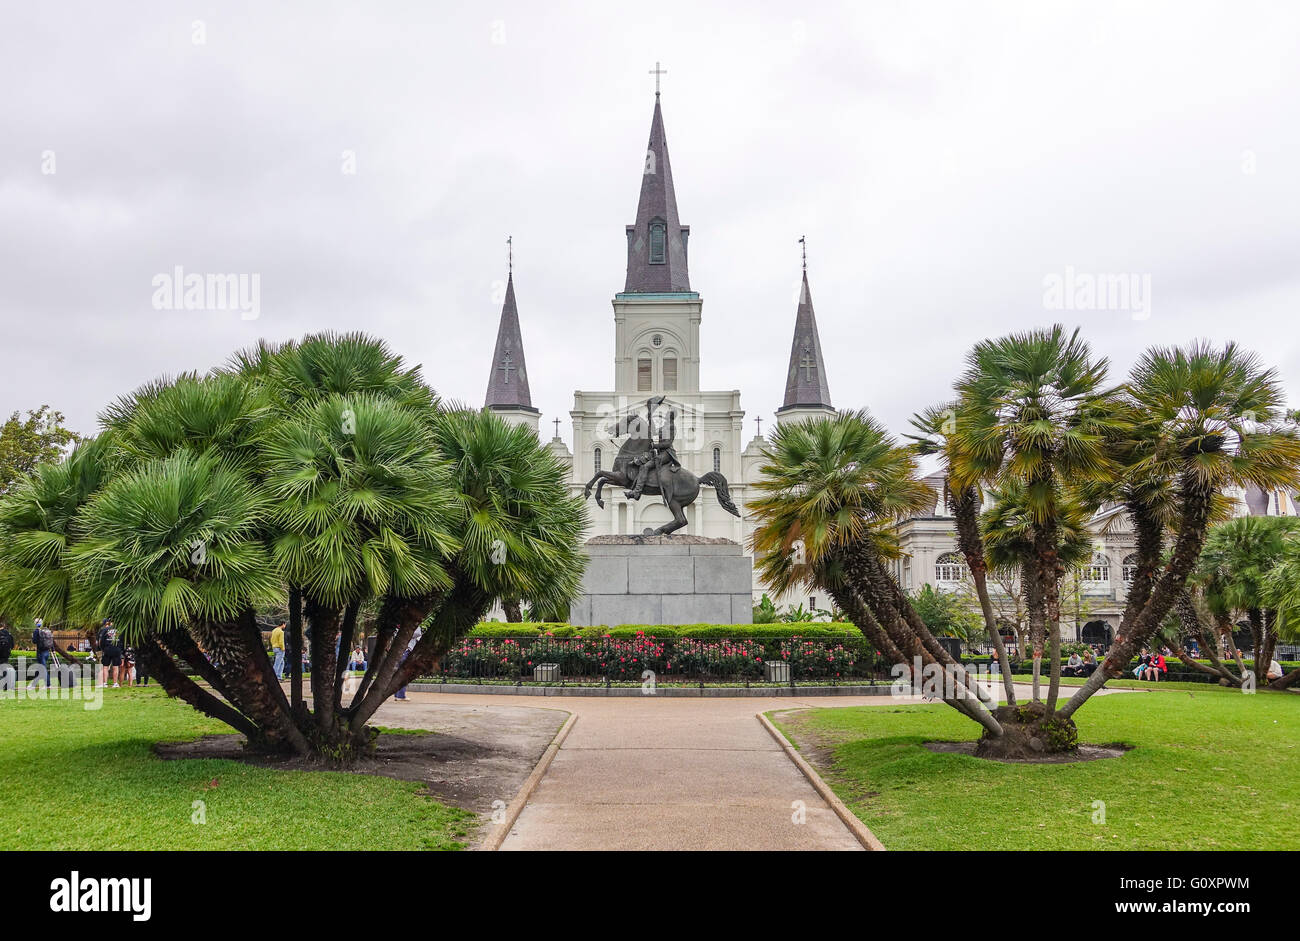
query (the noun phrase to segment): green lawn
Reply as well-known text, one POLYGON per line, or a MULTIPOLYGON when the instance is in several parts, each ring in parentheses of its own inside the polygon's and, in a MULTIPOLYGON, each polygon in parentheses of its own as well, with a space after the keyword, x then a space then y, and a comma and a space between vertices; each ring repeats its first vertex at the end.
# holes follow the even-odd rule
POLYGON ((0 849, 57 850, 129 850, 460 849, 476 827, 476 815, 418 795, 420 784, 371 775, 262 769, 227 760, 160 760, 150 751, 154 742, 190 740, 206 733, 230 731, 154 688, 105 690, 102 710, 86 711, 80 702, 0 700, 0 821, 0 849), (193 822, 201 809, 206 822, 193 822))
POLYGON ((976 739, 977 725, 943 705, 818 708, 787 716, 777 724, 817 765, 817 744, 828 749, 830 767, 818 768, 835 792, 889 849, 1300 849, 1300 695, 1262 692, 1252 696, 1203 684, 1199 689, 1096 696, 1076 714, 1081 741, 1095 744, 1126 743, 1134 748, 1120 758, 1063 765, 1011 765, 926 750, 922 741, 976 739), (1097 801, 1105 802, 1105 823, 1092 823, 1097 801))

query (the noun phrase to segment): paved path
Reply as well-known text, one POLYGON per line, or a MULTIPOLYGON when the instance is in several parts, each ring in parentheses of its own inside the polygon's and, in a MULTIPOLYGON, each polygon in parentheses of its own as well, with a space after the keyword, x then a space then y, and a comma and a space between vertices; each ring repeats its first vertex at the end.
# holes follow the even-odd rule
POLYGON ((860 844, 757 720, 757 713, 813 707, 885 706, 921 700, 884 697, 678 698, 529 698, 499 695, 411 693, 413 720, 424 702, 480 707, 506 721, 510 711, 526 707, 576 713, 579 718, 502 845, 503 850, 547 849, 648 849, 861 850, 860 844), (800 801, 804 822, 794 823, 800 801))

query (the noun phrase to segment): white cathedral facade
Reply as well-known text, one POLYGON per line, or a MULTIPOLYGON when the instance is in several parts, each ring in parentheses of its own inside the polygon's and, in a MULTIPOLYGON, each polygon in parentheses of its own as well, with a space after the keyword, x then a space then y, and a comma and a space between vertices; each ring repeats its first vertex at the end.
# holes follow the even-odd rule
MULTIPOLYGON (((710 390, 700 388, 702 296, 691 288, 688 269, 690 228, 680 223, 659 97, 657 93, 634 223, 626 227, 627 267, 624 289, 613 296, 613 369, 608 389, 575 390, 571 412, 573 450, 556 434, 549 447, 568 469, 571 493, 581 496, 593 475, 610 469, 624 439, 611 437, 607 427, 620 416, 645 413, 647 399, 665 397, 656 414, 676 413, 674 446, 684 466, 699 474, 715 470, 725 477, 740 518, 727 513, 707 486, 685 512, 690 523, 679 533, 729 539, 746 546, 753 527, 744 511, 760 468, 765 439, 758 433, 745 442, 745 414, 738 389, 710 390)), ((834 415, 806 274, 797 309, 784 402, 775 415, 779 423, 821 415, 834 415)), ((537 431, 540 415, 531 400, 513 278, 508 280, 484 407, 537 431)), ((590 536, 609 534, 638 534, 671 521, 671 514, 658 495, 627 499, 623 487, 604 486, 604 509, 589 499, 590 536)), ((755 576, 754 597, 757 602, 765 589, 755 576)), ((807 604, 816 598, 786 599, 807 604)))
MULTIPOLYGON (((556 434, 548 446, 567 469, 571 494, 580 496, 597 472, 610 469, 624 439, 612 438, 606 429, 614 419, 633 413, 644 414, 650 397, 665 397, 659 413, 676 412, 675 448, 684 465, 700 475, 713 469, 725 476, 740 518, 725 512, 712 489, 705 488, 685 512, 690 523, 679 533, 727 538, 747 547, 753 526, 745 511, 761 468, 766 439, 757 433, 746 441, 740 391, 700 389, 702 296, 691 288, 688 270, 690 230, 679 219, 659 97, 657 92, 635 221, 626 227, 627 267, 624 288, 613 296, 614 355, 610 389, 575 391, 571 415, 573 451, 556 434)), ((1102 509, 1091 522, 1096 552, 1080 573, 1079 609, 1073 623, 1063 617, 1062 632, 1067 638, 1107 644, 1119 622, 1132 571, 1135 542, 1126 518, 1114 507, 1102 509)), ((940 590, 961 590, 965 566, 957 551, 955 528, 945 504, 942 475, 925 478, 935 493, 935 509, 898 522, 896 531, 903 553, 894 573, 903 590, 913 592, 928 584, 940 590)), ((795 315, 783 405, 775 412, 778 424, 834 414, 806 270, 795 315)), ((532 404, 512 275, 508 280, 484 407, 538 432, 540 414, 532 404)), ((660 497, 626 498, 622 487, 604 487, 604 509, 589 499, 590 535, 639 534, 672 520, 660 497)), ((1233 491, 1239 515, 1296 515, 1298 494, 1233 491)), ((813 596, 773 598, 779 603, 829 608, 828 599, 813 596)), ((766 589, 755 571, 753 593, 756 603, 766 589)))

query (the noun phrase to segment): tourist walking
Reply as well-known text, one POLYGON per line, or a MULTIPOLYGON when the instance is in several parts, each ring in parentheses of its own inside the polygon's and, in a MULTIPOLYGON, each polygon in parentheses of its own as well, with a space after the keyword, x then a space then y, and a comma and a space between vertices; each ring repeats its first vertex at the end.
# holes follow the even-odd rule
POLYGON ((0 622, 0 690, 8 690, 15 687, 14 678, 14 669, 8 662, 14 646, 14 638, 8 627, 4 622, 0 622))
POLYGON ((270 639, 271 648, 273 653, 273 669, 277 679, 284 680, 284 675, 286 660, 285 635, 285 624, 281 623, 271 632, 270 639))
POLYGON ((123 660, 123 651, 119 634, 111 619, 105 619, 101 628, 98 639, 101 655, 101 666, 100 687, 108 686, 108 680, 112 678, 112 688, 119 688, 119 677, 123 660))
POLYGON ((32 635, 32 641, 36 650, 38 670, 31 684, 33 689, 43 677, 48 688, 49 684, 48 673, 55 646, 52 631, 46 628, 42 618, 37 617, 34 622, 35 626, 32 635))

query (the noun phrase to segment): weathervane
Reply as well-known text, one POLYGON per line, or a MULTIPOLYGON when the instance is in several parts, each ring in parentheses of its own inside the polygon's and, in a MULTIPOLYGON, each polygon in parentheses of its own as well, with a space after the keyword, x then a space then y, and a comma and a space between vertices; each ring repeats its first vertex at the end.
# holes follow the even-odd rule
POLYGON ((648 73, 655 76, 655 92, 657 99, 660 95, 660 76, 663 74, 667 74, 666 70, 661 70, 659 61, 656 61, 655 68, 648 73))

